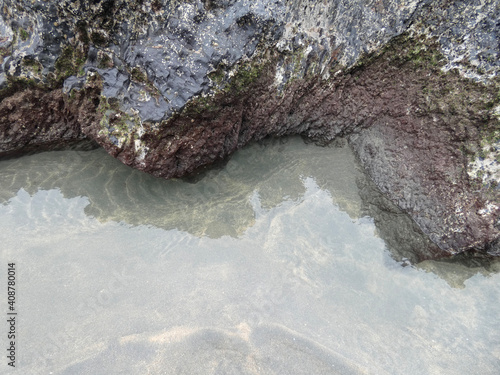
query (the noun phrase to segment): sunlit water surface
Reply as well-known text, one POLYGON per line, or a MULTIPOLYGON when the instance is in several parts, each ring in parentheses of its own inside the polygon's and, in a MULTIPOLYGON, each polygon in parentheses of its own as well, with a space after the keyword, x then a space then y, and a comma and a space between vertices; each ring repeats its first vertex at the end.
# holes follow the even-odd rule
MULTIPOLYGON (((441 262, 428 262, 410 265, 388 250, 362 200, 357 186, 365 180, 349 148, 321 148, 293 139, 256 144, 236 153, 224 168, 212 169, 194 180, 160 180, 125 167, 100 150, 85 152, 72 151, 44 153, 0 162, 0 211, 1 275, 5 287, 7 263, 17 263, 17 374, 454 374, 500 374, 500 267, 494 262, 488 269, 441 262)), ((6 288, 2 287, 0 310, 6 315, 6 288)), ((9 371, 4 350, 0 372, 9 371)), ((7 345, 6 334, 1 334, 2 349, 7 345)))

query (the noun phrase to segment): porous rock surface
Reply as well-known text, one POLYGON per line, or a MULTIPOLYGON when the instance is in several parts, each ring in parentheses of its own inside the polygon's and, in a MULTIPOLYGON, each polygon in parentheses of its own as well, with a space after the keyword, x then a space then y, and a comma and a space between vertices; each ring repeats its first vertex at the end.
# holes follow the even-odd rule
POLYGON ((419 259, 443 257, 466 251, 500 256, 498 221, 500 210, 498 180, 500 96, 499 91, 500 8, 497 1, 309 0, 225 0, 185 1, 165 0, 134 0, 52 1, 4 0, 0 12, 0 99, 0 156, 37 149, 50 149, 89 137, 124 163, 162 178, 180 177, 222 159, 249 142, 269 136, 301 134, 323 144, 340 137, 346 137, 374 182, 389 199, 405 211, 436 246, 415 249, 419 259))

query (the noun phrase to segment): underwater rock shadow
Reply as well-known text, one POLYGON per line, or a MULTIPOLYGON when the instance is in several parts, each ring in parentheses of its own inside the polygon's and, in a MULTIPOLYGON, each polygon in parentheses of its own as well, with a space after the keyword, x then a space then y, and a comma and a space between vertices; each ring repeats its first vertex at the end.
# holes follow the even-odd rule
POLYGON ((362 202, 362 210, 363 214, 372 218, 377 229, 377 233, 384 241, 391 257, 403 266, 412 266, 432 273, 444 280, 453 288, 464 288, 466 280, 478 274, 486 276, 500 272, 500 260, 495 258, 487 257, 477 252, 464 252, 451 257, 434 260, 434 254, 438 254, 440 250, 420 229, 411 217, 393 203, 378 189, 370 178, 360 178, 356 180, 362 202))

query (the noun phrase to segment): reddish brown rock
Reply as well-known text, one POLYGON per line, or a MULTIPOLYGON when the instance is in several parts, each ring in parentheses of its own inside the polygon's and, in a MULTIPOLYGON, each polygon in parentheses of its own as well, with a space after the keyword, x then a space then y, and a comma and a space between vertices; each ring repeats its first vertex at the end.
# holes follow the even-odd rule
POLYGON ((367 60, 364 64, 332 79, 315 78, 294 80, 279 95, 273 85, 275 72, 271 63, 261 69, 258 77, 242 90, 227 90, 218 94, 208 103, 193 102, 180 113, 161 125, 157 131, 148 130, 141 139, 149 150, 144 158, 138 158, 132 142, 118 148, 105 139, 101 144, 124 163, 161 177, 179 177, 224 158, 246 143, 268 136, 280 136, 288 134, 302 134, 324 144, 339 136, 347 136, 365 168, 380 189, 396 204, 413 218, 420 228, 439 248, 417 249, 419 259, 447 256, 466 251, 496 254, 495 245, 500 233, 495 226, 500 210, 494 202, 499 202, 498 192, 470 178, 467 172, 467 148, 479 142, 484 133, 498 127, 498 120, 490 115, 491 104, 496 98, 496 87, 474 83, 452 72, 444 74, 433 61, 440 56, 432 47, 415 61, 408 51, 416 41, 402 39, 378 57, 367 60))
POLYGON ((498 255, 496 244, 500 234, 496 226, 500 212, 498 191, 471 178, 467 172, 467 150, 479 143, 482 137, 498 128, 498 120, 492 116, 491 106, 498 104, 497 88, 470 81, 453 72, 443 73, 440 69, 438 49, 427 41, 424 50, 416 56, 411 52, 420 40, 404 37, 395 41, 383 52, 346 71, 340 71, 333 58, 330 62, 332 74, 327 80, 314 73, 289 81, 280 92, 275 85, 277 56, 269 56, 264 62, 254 61, 258 66, 258 75, 248 68, 239 73, 243 83, 234 79, 212 97, 192 99, 180 112, 160 124, 146 123, 127 125, 135 119, 104 101, 100 95, 99 80, 89 81, 83 89, 66 97, 58 90, 46 91, 31 89, 18 93, 0 103, 0 116, 4 153, 39 147, 52 148, 63 143, 81 140, 87 135, 124 163, 157 176, 167 178, 184 176, 224 158, 249 142, 269 136, 300 134, 325 144, 338 137, 347 137, 373 181, 389 199, 410 215, 418 226, 438 247, 414 248, 418 259, 443 257, 466 251, 498 255), (106 123, 100 120, 106 111, 106 123))
POLYGON ((11 96, 4 99, 0 102, 0 156, 6 156, 20 154, 35 151, 59 149, 84 143, 88 145, 90 141, 84 133, 84 129, 93 122, 97 122, 100 116, 96 111, 98 103, 97 96, 100 90, 94 89, 83 90, 70 99, 63 94, 61 89, 52 90, 48 91, 34 88, 18 92, 11 96))

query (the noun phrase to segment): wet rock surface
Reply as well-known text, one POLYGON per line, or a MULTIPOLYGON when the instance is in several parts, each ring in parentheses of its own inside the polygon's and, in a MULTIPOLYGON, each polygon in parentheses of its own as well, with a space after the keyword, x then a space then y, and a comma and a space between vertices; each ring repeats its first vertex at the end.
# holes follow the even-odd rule
POLYGON ((36 88, 20 91, 0 102, 0 155, 5 156, 15 156, 42 149, 49 150, 72 148, 84 148, 97 146, 91 139, 87 138, 84 132, 87 123, 94 121, 97 117, 95 95, 89 90, 81 91, 71 99, 65 98, 60 90, 44 91, 36 88))
POLYGON ((495 1, 412 1, 323 1, 142 1, 108 0, 85 3, 70 0, 54 2, 5 1, 0 16, 0 97, 0 155, 58 147, 89 138, 125 164, 163 178, 180 177, 225 158, 248 142, 271 136, 301 134, 322 144, 346 136, 376 186, 394 203, 406 212, 438 248, 415 250, 421 259, 453 255, 465 251, 498 256, 497 240, 500 234, 496 227, 500 201, 494 173, 476 168, 485 157, 493 171, 498 163, 493 150, 500 139, 499 118, 500 109, 499 80, 498 8, 495 1))

